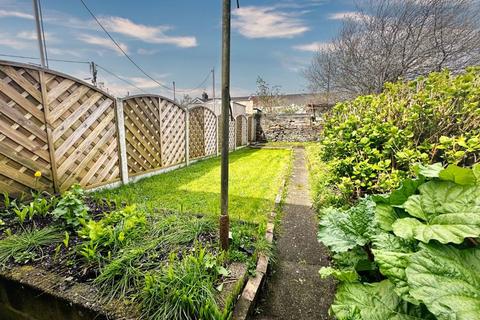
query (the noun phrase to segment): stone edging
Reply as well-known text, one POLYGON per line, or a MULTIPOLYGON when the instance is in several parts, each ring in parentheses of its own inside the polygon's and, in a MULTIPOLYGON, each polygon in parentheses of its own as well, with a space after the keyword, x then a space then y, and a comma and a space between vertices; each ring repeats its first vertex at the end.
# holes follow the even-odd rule
MULTIPOLYGON (((260 254, 257 261, 256 274, 254 278, 249 278, 235 306, 232 319, 235 320, 246 320, 253 311, 253 309, 259 296, 260 288, 262 284, 265 280, 268 267, 270 261, 269 257, 263 254, 260 254)), ((275 209, 277 209, 280 205, 287 181, 287 177, 284 177, 280 188, 275 200, 275 208, 271 212, 268 219, 265 237, 270 244, 273 244, 274 232, 274 225, 276 214, 275 209)))

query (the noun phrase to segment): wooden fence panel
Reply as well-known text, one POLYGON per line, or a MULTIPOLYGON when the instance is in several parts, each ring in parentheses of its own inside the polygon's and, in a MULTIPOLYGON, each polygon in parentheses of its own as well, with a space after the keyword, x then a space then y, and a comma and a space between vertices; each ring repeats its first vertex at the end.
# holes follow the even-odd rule
POLYGON ((248 121, 247 117, 243 116, 242 117, 241 137, 241 145, 244 146, 248 144, 248 128, 247 121, 248 121))
POLYGON ((210 109, 204 108, 204 129, 205 151, 206 156, 212 155, 216 153, 217 135, 217 119, 214 113, 210 109))
POLYGON ((235 129, 236 131, 236 124, 235 120, 231 120, 230 118, 229 125, 229 150, 235 150, 236 144, 235 138, 236 134, 235 129))
POLYGON ((253 116, 249 116, 248 119, 248 142, 254 142, 255 138, 255 133, 254 120, 253 116))
MULTIPOLYGON (((229 150, 234 150, 235 148, 235 121, 230 119, 229 122, 229 150)), ((218 141, 218 149, 221 150, 222 145, 223 141, 222 136, 222 125, 221 116, 217 116, 217 120, 219 124, 218 127, 218 132, 219 136, 218 141)))
POLYGON ((115 125, 114 99, 93 87, 69 77, 53 73, 45 73, 45 83, 48 106, 47 120, 52 128, 52 150, 55 156, 58 183, 60 191, 64 191, 77 182, 84 187, 93 187, 119 180, 119 162, 117 136, 115 125))
POLYGON ((205 122, 204 107, 197 107, 189 110, 189 158, 193 159, 205 156, 205 137, 204 128, 205 122))
POLYGON ((166 99, 160 98, 161 116, 161 127, 162 159, 163 166, 168 166, 183 162, 185 161, 185 135, 186 129, 185 110, 171 101, 166 99))
POLYGON ((48 143, 44 110, 42 99, 39 71, 25 67, 1 64, 0 69, 0 191, 16 195, 32 189, 43 190, 53 192, 53 178, 48 143), (36 180, 33 174, 39 170, 43 176, 36 180))
POLYGON ((162 167, 161 150, 161 138, 160 134, 161 130, 159 98, 155 96, 134 96, 123 100, 127 161, 129 175, 133 175, 162 167))
POLYGON ((242 138, 243 134, 242 133, 243 123, 244 121, 243 116, 240 115, 236 117, 236 144, 237 146, 241 146, 242 144, 242 138))

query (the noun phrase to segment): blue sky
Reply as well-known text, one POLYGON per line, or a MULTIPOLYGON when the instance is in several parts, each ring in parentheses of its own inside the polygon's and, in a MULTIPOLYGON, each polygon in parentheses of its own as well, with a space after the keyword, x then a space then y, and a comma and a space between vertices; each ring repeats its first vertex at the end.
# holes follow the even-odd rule
MULTIPOLYGON (((216 86, 219 90, 220 77, 221 33, 221 0, 139 0, 135 1, 119 0, 84 0, 129 55, 157 80, 168 86, 175 80, 180 96, 182 91, 194 96, 199 95, 204 88, 211 93, 211 79, 198 89, 192 90, 204 80, 211 68, 215 66, 217 79, 216 86)), ((241 9, 233 9, 232 26, 232 70, 231 87, 233 96, 253 94, 255 90, 257 76, 261 76, 270 84, 279 85, 284 93, 304 92, 308 89, 300 71, 310 62, 316 48, 326 45, 341 25, 344 18, 355 14, 354 0, 241 0, 241 9)), ((48 54, 50 58, 86 61, 94 61, 145 91, 171 96, 170 92, 160 88, 152 81, 141 74, 114 46, 92 19, 79 0, 42 0, 48 54)), ((0 54, 8 54, 38 57, 31 0, 0 0, 0 54)), ((138 90, 100 70, 98 80, 104 83, 111 93, 118 95, 137 93, 138 90)), ((70 74, 83 79, 89 77, 89 68, 87 64, 62 63, 50 61, 50 68, 70 74)), ((31 62, 26 60, 0 57, 4 59, 31 62)))

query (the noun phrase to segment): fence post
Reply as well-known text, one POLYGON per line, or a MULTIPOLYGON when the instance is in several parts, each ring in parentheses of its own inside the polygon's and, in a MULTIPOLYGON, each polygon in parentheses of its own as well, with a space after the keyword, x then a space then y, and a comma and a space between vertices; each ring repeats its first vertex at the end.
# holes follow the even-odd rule
POLYGON ((188 166, 190 161, 189 160, 189 112, 188 108, 185 108, 185 160, 186 166, 188 166))
POLYGON ((124 123, 123 100, 119 98, 117 98, 115 103, 116 117, 117 140, 118 144, 120 173, 123 184, 128 184, 129 179, 128 174, 128 169, 126 147, 125 127, 124 123))
POLYGON ((50 121, 47 90, 46 85, 45 78, 45 74, 43 69, 39 69, 39 78, 41 93, 42 104, 43 106, 45 124, 47 136, 47 141, 50 160, 50 165, 52 173, 53 187, 55 192, 60 192, 60 190, 57 172, 57 168, 55 154, 54 143, 52 133, 52 125, 50 121))

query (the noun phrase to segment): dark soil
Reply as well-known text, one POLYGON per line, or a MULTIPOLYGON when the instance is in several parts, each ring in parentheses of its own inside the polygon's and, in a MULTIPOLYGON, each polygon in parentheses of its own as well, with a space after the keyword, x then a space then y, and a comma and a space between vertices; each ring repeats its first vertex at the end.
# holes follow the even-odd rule
POLYGON ((277 262, 267 280, 266 288, 262 293, 253 319, 331 319, 328 314, 328 310, 332 302, 335 292, 335 283, 331 280, 322 280, 318 274, 319 268, 330 265, 330 257, 327 248, 317 241, 317 222, 309 193, 308 174, 306 167, 305 154, 304 149, 294 149, 295 155, 292 176, 289 183, 287 196, 277 242, 277 262))

